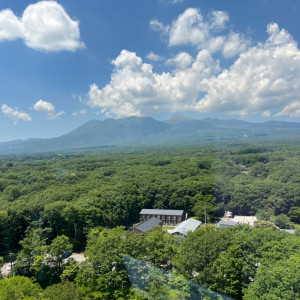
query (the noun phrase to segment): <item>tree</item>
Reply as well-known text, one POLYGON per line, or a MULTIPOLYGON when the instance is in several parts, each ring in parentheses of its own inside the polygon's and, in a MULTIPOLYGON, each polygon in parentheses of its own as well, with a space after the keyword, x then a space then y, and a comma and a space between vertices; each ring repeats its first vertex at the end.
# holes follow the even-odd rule
POLYGON ((192 201, 195 203, 194 206, 192 210, 195 216, 204 223, 206 223, 209 219, 209 223, 214 221, 215 209, 215 198, 211 195, 206 195, 204 196, 200 193, 195 196, 192 201))
POLYGON ((233 245, 228 248, 226 252, 221 253, 214 263, 212 267, 212 271, 214 278, 214 282, 210 287, 220 292, 233 297, 236 299, 242 299, 242 294, 244 277, 243 270, 243 255, 242 251, 240 247, 236 245, 233 245))
POLYGON ((22 250, 18 253, 16 263, 15 270, 16 274, 27 276, 33 276, 34 274, 32 267, 34 260, 35 256, 43 256, 46 250, 46 243, 45 232, 49 230, 40 228, 36 229, 28 228, 26 235, 24 239, 20 241, 20 245, 22 246, 22 250))
POLYGON ((168 270, 172 269, 173 265, 174 258, 178 251, 178 250, 175 244, 175 238, 164 232, 156 229, 157 230, 152 230, 145 235, 144 241, 145 249, 144 256, 146 255, 147 259, 156 266, 164 269, 168 270))
POLYGON ((214 283, 214 278, 211 270, 214 262, 218 257, 220 253, 226 251, 228 247, 232 244, 232 234, 230 229, 220 229, 213 226, 203 226, 188 235, 182 242, 181 251, 177 258, 175 266, 179 273, 186 277, 188 279, 192 279, 202 285, 208 286, 214 283))
POLYGON ((244 299, 249 300, 259 300, 279 299, 292 300, 300 298, 300 257, 295 255, 286 260, 280 260, 272 265, 262 266, 258 269, 256 277, 253 283, 250 284, 248 289, 245 294, 244 299))
POLYGON ((75 300, 86 299, 83 294, 76 285, 72 282, 68 281, 64 281, 64 282, 47 287, 44 291, 42 295, 42 299, 47 300, 58 300, 56 299, 63 300, 75 300))
POLYGON ((71 251, 73 247, 73 245, 69 242, 69 238, 63 235, 61 235, 54 239, 49 247, 50 261, 54 263, 54 264, 58 270, 59 271, 61 271, 61 267, 64 257, 65 250, 66 251, 71 251))
POLYGON ((300 207, 292 207, 290 210, 289 214, 292 221, 298 224, 300 224, 300 207))
POLYGON ((275 225, 282 229, 287 229, 292 228, 292 225, 288 216, 284 214, 280 214, 280 215, 273 217, 275 225))
POLYGON ((13 277, 8 279, 4 279, 0 280, 0 299, 3 300, 16 300, 23 299, 25 298, 34 300, 39 298, 39 295, 41 291, 41 289, 38 284, 33 283, 28 277, 19 276, 15 276, 13 277))

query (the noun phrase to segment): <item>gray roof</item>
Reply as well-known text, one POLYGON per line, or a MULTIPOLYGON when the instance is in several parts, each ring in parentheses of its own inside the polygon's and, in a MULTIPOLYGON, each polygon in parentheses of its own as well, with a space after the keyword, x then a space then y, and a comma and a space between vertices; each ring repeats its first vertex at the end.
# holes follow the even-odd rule
POLYGON ((217 223, 220 225, 230 226, 234 226, 238 224, 238 222, 223 220, 221 220, 217 223))
POLYGON ((134 227, 136 229, 143 232, 151 229, 157 225, 161 224, 163 222, 160 219, 153 217, 149 219, 138 225, 134 227))
POLYGON ((165 215, 180 216, 185 212, 182 210, 176 210, 158 209, 142 209, 140 213, 140 214, 153 215, 165 215))
POLYGON ((182 235, 186 235, 188 231, 193 231, 199 227, 202 223, 203 222, 193 219, 188 219, 179 224, 175 229, 171 231, 171 234, 176 233, 181 233, 182 235))

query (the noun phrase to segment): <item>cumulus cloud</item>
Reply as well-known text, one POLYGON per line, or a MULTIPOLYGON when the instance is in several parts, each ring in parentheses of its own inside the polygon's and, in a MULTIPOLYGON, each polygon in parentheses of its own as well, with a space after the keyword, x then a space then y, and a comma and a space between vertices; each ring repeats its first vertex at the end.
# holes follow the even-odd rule
POLYGON ((205 97, 196 104, 196 110, 204 112, 226 112, 243 116, 258 114, 270 110, 281 110, 284 106, 285 108, 280 115, 287 114, 290 110, 290 103, 299 97, 300 91, 300 83, 298 79, 300 75, 300 53, 296 43, 287 31, 279 29, 279 26, 275 23, 269 24, 267 30, 269 37, 265 43, 260 43, 243 52, 230 68, 229 70, 223 70, 218 76, 207 81, 207 93, 205 97))
MULTIPOLYGON (((210 51, 200 49, 196 57, 192 57, 188 52, 182 52, 166 61, 173 69, 169 72, 156 73, 151 65, 144 62, 136 53, 124 50, 112 62, 114 69, 109 83, 101 88, 95 83, 91 85, 86 102, 91 107, 100 108, 100 113, 116 117, 154 115, 158 113, 192 111, 207 113, 221 112, 226 114, 244 116, 259 115, 264 117, 279 116, 299 117, 300 108, 300 80, 300 53, 297 44, 286 30, 280 28, 276 23, 268 24, 267 31, 269 35, 266 41, 250 47, 245 48, 229 69, 220 69, 219 61, 214 59, 210 51)), ((232 42, 239 38, 232 33, 232 42)), ((227 51, 232 51, 229 45, 227 51)))
POLYGON ((227 37, 224 42, 222 52, 223 56, 226 58, 234 57, 234 56, 239 54, 245 51, 248 47, 250 43, 250 41, 244 38, 244 36, 238 33, 232 32, 227 36, 227 37))
POLYGON ((148 60, 155 61, 159 61, 163 59, 161 56, 156 54, 152 52, 148 53, 146 57, 148 60))
POLYGON ((180 52, 179 54, 174 57, 167 60, 166 64, 170 65, 174 65, 177 67, 175 68, 184 69, 190 67, 191 64, 193 60, 193 57, 189 54, 185 52, 180 52))
POLYGON ((14 125, 16 125, 19 120, 27 121, 31 121, 32 120, 31 116, 24 112, 19 111, 18 108, 12 108, 5 104, 4 103, 1 107, 2 113, 14 120, 14 125))
POLYGON ((210 17, 209 24, 210 28, 214 29, 215 30, 220 30, 225 28, 230 19, 228 13, 223 11, 212 11, 210 17))
POLYGON ((56 113, 55 114, 55 109, 54 105, 50 102, 42 101, 44 100, 40 100, 36 102, 33 107, 35 111, 46 113, 47 117, 52 120, 57 118, 66 113, 63 111, 56 113))
POLYGON ((229 16, 227 12, 221 11, 213 11, 205 18, 201 13, 199 9, 193 8, 188 8, 170 25, 165 25, 157 20, 152 20, 150 23, 150 28, 155 31, 161 32, 163 37, 167 37, 169 47, 185 45, 191 45, 199 49, 205 49, 212 53, 219 51, 227 58, 235 56, 244 51, 245 51, 250 44, 250 41, 241 34, 234 32, 225 33, 221 34, 226 28, 229 21, 229 16))
POLYGON ((79 22, 71 19, 62 6, 55 1, 40 1, 35 4, 31 4, 25 9, 21 18, 17 17, 10 9, 0 11, 0 41, 22 39, 27 46, 34 49, 48 52, 53 51, 60 51, 65 50, 70 51, 74 51, 80 48, 84 48, 84 43, 80 41, 79 22))
POLYGON ((14 40, 23 37, 23 27, 17 16, 15 16, 13 12, 9 9, 4 10, 0 11, 0 41, 10 40, 14 40))
POLYGON ((177 69, 172 73, 166 72, 159 74, 154 72, 150 64, 143 63, 142 59, 133 52, 122 50, 120 54, 112 63, 115 67, 111 77, 110 83, 101 89, 96 84, 92 84, 89 89, 87 104, 92 107, 101 108, 101 113, 110 116, 119 116, 117 117, 151 115, 156 113, 173 112, 185 110, 192 110, 196 102, 198 95, 204 88, 203 80, 217 74, 219 67, 218 63, 213 60, 209 52, 205 50, 200 51, 189 67, 184 69, 177 69))

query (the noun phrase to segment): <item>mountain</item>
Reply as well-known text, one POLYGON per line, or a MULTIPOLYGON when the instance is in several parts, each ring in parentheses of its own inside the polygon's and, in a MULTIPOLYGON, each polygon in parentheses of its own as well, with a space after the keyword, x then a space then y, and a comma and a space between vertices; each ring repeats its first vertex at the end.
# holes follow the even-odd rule
POLYGON ((223 120, 208 118, 201 120, 192 119, 184 116, 176 116, 166 121, 159 121, 149 117, 131 117, 122 119, 92 120, 88 122, 68 133, 59 137, 46 139, 38 139, 18 140, 0 143, 0 155, 12 154, 31 153, 100 147, 108 147, 125 146, 147 144, 145 145, 158 144, 183 143, 207 141, 244 139, 247 138, 291 137, 300 136, 300 123, 294 122, 271 121, 260 123, 253 123, 240 120, 223 120))

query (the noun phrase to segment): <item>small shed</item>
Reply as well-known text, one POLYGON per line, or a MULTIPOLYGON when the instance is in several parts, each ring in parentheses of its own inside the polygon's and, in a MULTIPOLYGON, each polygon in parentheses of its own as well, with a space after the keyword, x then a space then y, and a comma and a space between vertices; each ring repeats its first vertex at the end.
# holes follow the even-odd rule
POLYGON ((181 236, 185 236, 189 233, 188 232, 192 231, 192 232, 198 228, 202 223, 203 222, 193 219, 188 219, 179 224, 175 229, 170 232, 173 235, 181 236))
POLYGON ((160 219, 153 217, 139 224, 133 228, 133 232, 137 234, 139 234, 143 232, 145 232, 153 228, 158 225, 161 225, 162 223, 162 221, 160 219))

